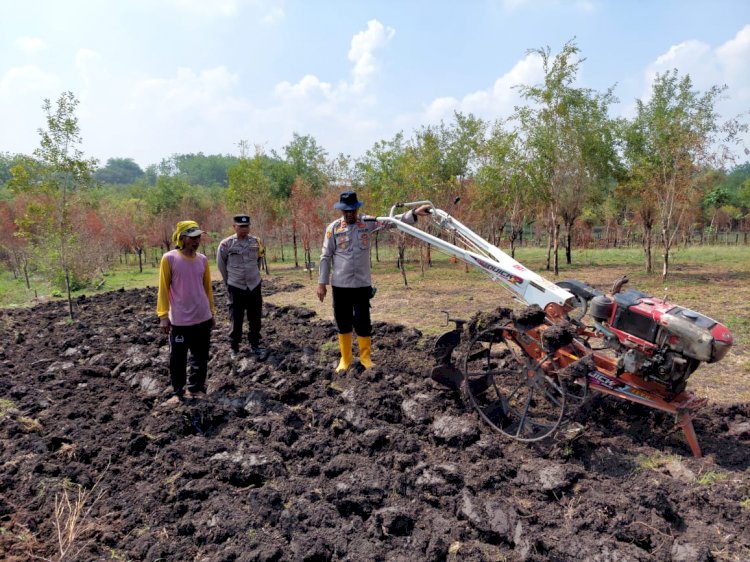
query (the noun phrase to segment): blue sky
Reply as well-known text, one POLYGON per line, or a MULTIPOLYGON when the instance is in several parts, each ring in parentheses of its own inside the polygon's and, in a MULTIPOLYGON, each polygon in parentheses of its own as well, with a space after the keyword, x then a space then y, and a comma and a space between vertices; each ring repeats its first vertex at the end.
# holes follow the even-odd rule
POLYGON ((0 42, 0 152, 31 153, 39 144, 38 128, 43 125, 42 101, 70 89, 81 102, 78 111, 85 155, 105 161, 111 157, 134 158, 143 168, 175 153, 239 154, 238 141, 277 151, 290 142, 293 132, 313 136, 331 157, 341 153, 359 157, 378 140, 390 139, 401 130, 408 138, 421 126, 452 120, 453 111, 470 112, 487 120, 506 118, 519 101, 514 85, 539 83, 541 62, 527 50, 549 46, 554 54, 574 37, 584 58, 579 85, 601 90, 614 86, 619 101, 612 114, 632 116, 635 99, 647 97, 654 74, 674 68, 691 76, 698 90, 725 83, 729 88, 718 109, 725 119, 750 110, 750 1, 746 0, 379 0, 3 0, 0 42))

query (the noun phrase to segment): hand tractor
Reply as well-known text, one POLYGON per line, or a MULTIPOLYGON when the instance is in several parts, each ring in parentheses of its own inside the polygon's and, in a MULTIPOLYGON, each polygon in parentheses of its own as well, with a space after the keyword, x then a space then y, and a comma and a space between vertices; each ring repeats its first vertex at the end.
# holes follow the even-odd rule
POLYGON ((727 327, 702 314, 633 289, 623 290, 627 277, 617 280, 607 295, 582 282, 571 280, 554 283, 531 271, 441 209, 432 207, 431 220, 452 243, 399 220, 395 213, 399 208, 414 208, 430 201, 394 204, 388 216, 377 219, 479 269, 511 291, 512 296, 528 306, 518 313, 504 307, 466 320, 447 317, 456 327, 438 338, 433 351, 437 363, 430 375, 435 381, 465 393, 472 406, 491 427, 510 438, 527 442, 542 440, 556 432, 586 400, 593 390, 673 414, 694 456, 702 456, 692 421, 694 412, 706 403, 685 389, 689 377, 702 362, 713 363, 724 358, 734 342, 727 327))

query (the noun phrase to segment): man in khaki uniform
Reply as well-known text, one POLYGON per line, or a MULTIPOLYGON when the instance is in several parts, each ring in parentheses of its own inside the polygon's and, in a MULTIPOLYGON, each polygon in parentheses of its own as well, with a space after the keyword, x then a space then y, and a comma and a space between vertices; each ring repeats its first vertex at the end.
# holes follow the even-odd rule
POLYGON ((250 218, 246 213, 233 216, 233 226, 235 234, 226 238, 220 243, 217 254, 217 265, 227 289, 228 306, 231 325, 230 337, 232 358, 236 358, 239 352, 245 315, 247 315, 249 326, 248 339, 252 352, 260 359, 265 359, 268 351, 261 347, 261 321, 262 303, 260 265, 265 252, 260 239, 249 234, 250 218))
MULTIPOLYGON (((341 359, 336 369, 337 373, 346 371, 352 362, 352 330, 356 331, 361 365, 366 369, 373 367, 371 356, 371 338, 370 299, 372 295, 370 257, 371 234, 376 230, 390 226, 366 215, 358 216, 358 210, 362 205, 354 191, 340 193, 340 200, 333 207, 342 211, 342 217, 329 225, 326 230, 321 256, 319 282, 316 294, 322 303, 327 295, 327 283, 331 283, 334 315, 337 326, 341 359)), ((415 224, 420 216, 428 216, 431 205, 423 205, 397 217, 407 224, 415 224)))

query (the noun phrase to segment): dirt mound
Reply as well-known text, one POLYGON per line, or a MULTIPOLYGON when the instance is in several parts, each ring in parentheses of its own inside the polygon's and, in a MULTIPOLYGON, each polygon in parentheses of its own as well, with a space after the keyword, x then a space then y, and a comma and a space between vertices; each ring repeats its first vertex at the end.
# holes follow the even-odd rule
MULTIPOLYGON (((160 405, 168 395, 168 345, 155 317, 156 291, 118 291, 76 301, 76 321, 68 322, 66 303, 47 303, 31 309, 3 310, 0 316, 0 558, 16 561, 39 557, 72 560, 199 560, 203 561, 300 560, 500 560, 693 561, 750 560, 750 406, 706 407, 694 422, 706 458, 693 459, 669 416, 607 397, 594 397, 581 420, 585 430, 571 441, 562 435, 533 447, 511 442, 491 431, 459 396, 428 379, 431 343, 416 330, 376 323, 373 338, 376 368, 331 378, 337 359, 334 325, 301 308, 266 306, 263 332, 270 354, 264 362, 248 355, 232 365, 222 319, 212 341, 208 397, 169 408, 160 405)), ((265 292, 287 289, 265 281, 265 292)), ((217 303, 225 302, 221 286, 216 285, 217 303)))

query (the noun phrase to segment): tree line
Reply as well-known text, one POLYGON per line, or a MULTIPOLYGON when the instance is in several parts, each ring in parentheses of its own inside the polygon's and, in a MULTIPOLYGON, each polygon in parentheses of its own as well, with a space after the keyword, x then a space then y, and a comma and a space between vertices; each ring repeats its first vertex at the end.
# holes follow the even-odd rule
POLYGON ((540 84, 518 86, 523 102, 508 119, 489 121, 456 111, 451 121, 419 128, 409 138, 402 133, 377 142, 358 159, 342 154, 331 156, 311 135, 296 134, 279 153, 240 141, 237 155, 180 154, 143 169, 130 158, 111 158, 103 165, 84 156, 76 112, 78 101, 72 92, 65 92, 54 102, 44 100, 46 126, 39 130, 40 146, 30 155, 0 154, 0 260, 19 277, 40 274, 68 291, 86 286, 122 252, 137 254, 141 269, 147 248, 171 249, 171 231, 178 220, 192 218, 216 238, 226 231, 232 213, 248 212, 257 233, 282 253, 291 246, 295 265, 311 266, 326 224, 335 218, 332 206, 342 189, 356 188, 372 214, 383 213, 395 202, 428 198, 497 245, 507 245, 513 255, 519 242, 532 231, 536 240, 547 243, 547 269, 557 274, 561 252, 571 264, 576 232, 604 231, 606 244, 616 246, 635 233, 643 247, 645 270, 652 273, 654 246, 662 250, 661 276, 667 277, 673 247, 697 231, 702 235, 729 230, 747 233, 750 202, 750 162, 739 165, 732 159, 748 126, 739 116, 723 120, 715 108, 726 87, 716 85, 703 92, 695 88, 690 77, 673 70, 656 76, 648 97, 637 100, 633 118, 611 118, 610 107, 617 102, 613 87, 602 92, 575 85, 584 59, 573 40, 555 54, 548 47, 532 50, 542 61, 544 76, 540 84))

